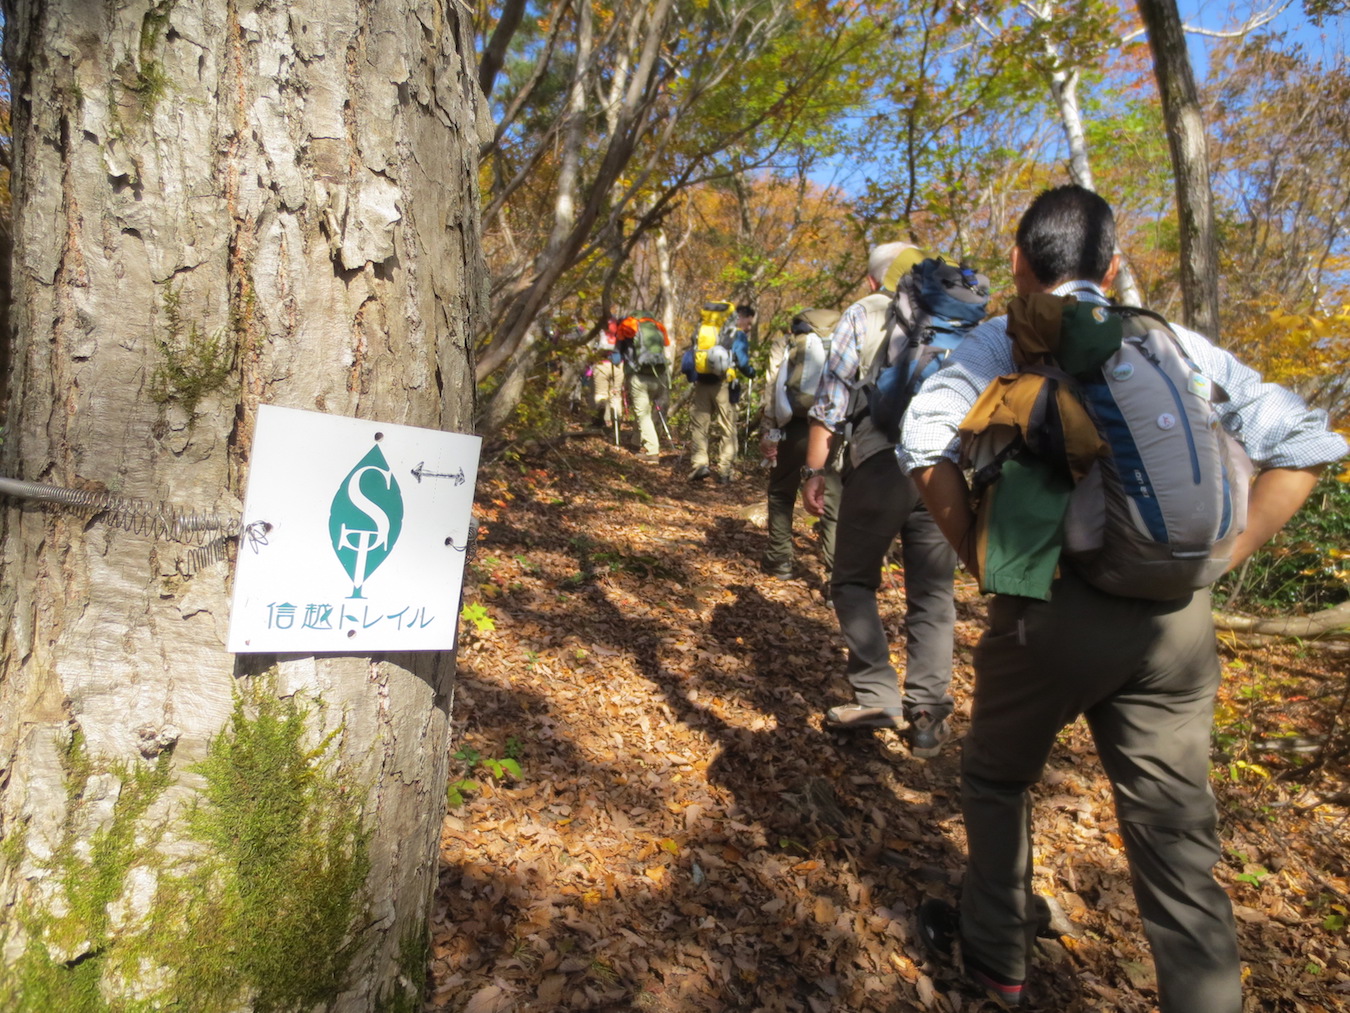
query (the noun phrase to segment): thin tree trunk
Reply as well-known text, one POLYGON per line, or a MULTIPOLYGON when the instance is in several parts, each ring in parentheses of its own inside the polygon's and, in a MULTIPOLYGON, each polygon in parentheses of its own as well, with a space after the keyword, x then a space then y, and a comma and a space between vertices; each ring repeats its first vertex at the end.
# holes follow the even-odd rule
POLYGON ((679 353, 679 343, 675 326, 675 308, 677 300, 676 284, 672 264, 672 258, 668 238, 664 227, 655 231, 654 242, 658 270, 659 288, 659 297, 663 323, 672 342, 670 352, 679 353))
MULTIPOLYGON (((1096 191, 1087 145, 1087 140, 1077 96, 1078 70, 1074 68, 1065 69, 1061 67, 1051 73, 1051 89, 1069 147, 1070 155, 1070 175, 1074 182, 1087 189, 1096 191)), ((1115 251, 1121 255, 1120 266, 1115 282, 1117 292, 1123 304, 1143 307, 1142 295, 1132 271, 1119 246, 1115 251)), ((1058 64, 1058 54, 1052 50, 1052 57, 1058 64)))
POLYGON ((1206 134, 1179 11, 1174 0, 1137 0, 1137 6, 1147 29, 1166 125, 1176 184, 1176 195, 1180 232, 1181 278, 1185 324, 1218 341, 1220 336, 1217 244, 1214 229, 1206 134))
POLYGON ((486 436, 495 435, 510 418, 524 395, 526 384, 539 356, 538 327, 533 325, 528 331, 519 349, 506 368, 500 384, 483 410, 478 423, 478 431, 486 436))
MULTIPOLYGON (((3 13, 14 100, 15 381, 1 469, 8 475, 225 514, 238 510, 260 403, 460 431, 471 426, 474 398, 469 344, 484 300, 476 189, 477 79, 466 17, 448 0, 411 5, 386 0, 295 0, 283 5, 185 0, 155 5, 92 0, 5 0, 3 13)), ((5 645, 0 670, 0 951, 0 1008, 84 1009, 90 994, 114 1009, 175 1003, 202 1013, 253 1008, 357 1011, 418 1007, 444 800, 454 659, 450 654, 231 657, 227 652, 229 560, 191 570, 178 546, 106 521, 6 502, 0 610, 5 645)))

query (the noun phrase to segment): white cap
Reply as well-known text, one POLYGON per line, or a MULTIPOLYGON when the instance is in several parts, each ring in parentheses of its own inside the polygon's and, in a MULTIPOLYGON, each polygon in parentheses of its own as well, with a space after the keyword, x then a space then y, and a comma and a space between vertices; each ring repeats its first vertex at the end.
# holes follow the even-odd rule
POLYGON ((868 269, 869 276, 879 285, 883 283, 888 269, 893 261, 905 250, 918 249, 914 244, 902 241, 896 241, 873 246, 869 254, 868 269))

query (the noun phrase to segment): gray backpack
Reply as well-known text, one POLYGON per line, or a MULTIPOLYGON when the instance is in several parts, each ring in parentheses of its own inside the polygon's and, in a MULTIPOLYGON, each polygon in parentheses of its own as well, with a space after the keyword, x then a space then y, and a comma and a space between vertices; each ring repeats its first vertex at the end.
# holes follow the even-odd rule
POLYGON ((1224 424, 1237 416, 1224 408, 1228 395, 1191 361, 1165 319, 1142 309, 1081 303, 1065 309, 1064 340, 1068 343, 1074 330, 1120 329, 1119 347, 1096 369, 1074 375, 1075 389, 1108 449, 1071 493, 1066 517, 1063 556, 1092 585, 1116 595, 1158 600, 1178 598, 1209 585, 1228 569, 1233 541, 1245 529, 1248 487, 1254 469, 1243 448, 1229 434, 1224 424))
POLYGON ((816 392, 828 358, 832 332, 841 315, 837 310, 811 309, 793 316, 791 323, 791 332, 784 358, 773 380, 773 396, 770 420, 776 428, 786 426, 795 418, 804 418, 814 404, 816 392))

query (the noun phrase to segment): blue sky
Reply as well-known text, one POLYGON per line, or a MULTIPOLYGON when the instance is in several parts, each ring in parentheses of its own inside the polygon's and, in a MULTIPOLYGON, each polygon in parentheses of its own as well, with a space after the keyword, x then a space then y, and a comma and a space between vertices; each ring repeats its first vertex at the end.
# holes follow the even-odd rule
MULTIPOLYGON (((1350 17, 1327 18, 1321 28, 1312 24, 1304 14, 1301 0, 1292 0, 1279 12, 1266 30, 1284 36, 1287 41, 1301 45, 1309 57, 1328 63, 1345 59, 1350 28, 1350 17)), ((1211 30, 1220 30, 1241 24, 1254 13, 1280 7, 1279 3, 1223 0, 1180 0, 1179 7, 1184 21, 1188 24, 1211 30)), ((1188 37, 1193 65, 1198 79, 1204 79, 1206 71, 1206 56, 1212 41, 1194 33, 1188 37)))

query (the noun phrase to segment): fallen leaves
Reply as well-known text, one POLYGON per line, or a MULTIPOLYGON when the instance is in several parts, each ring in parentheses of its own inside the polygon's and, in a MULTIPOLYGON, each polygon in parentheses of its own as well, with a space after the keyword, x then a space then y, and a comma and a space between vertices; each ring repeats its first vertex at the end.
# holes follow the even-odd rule
MULTIPOLYGON (((929 762, 912 762, 894 732, 848 738, 820 731, 821 712, 849 699, 836 621, 815 580, 769 581, 756 568, 764 536, 743 515, 763 494, 747 480, 730 487, 690 487, 669 460, 657 469, 591 440, 541 469, 485 468, 479 494, 494 522, 470 571, 465 601, 490 598, 496 630, 463 634, 453 712, 455 743, 500 758, 511 738, 520 742, 521 779, 503 780, 452 765, 450 775, 483 785, 444 820, 440 880, 433 909, 428 1013, 556 1013, 566 1011, 903 1013, 912 1010, 975 1013, 985 1007, 958 989, 949 966, 931 963, 912 930, 913 910, 926 895, 956 898, 965 845, 957 782, 959 747, 929 762)), ((1346 790, 1345 771, 1328 768, 1306 787, 1279 782, 1281 757, 1259 759, 1272 778, 1216 780, 1226 852, 1216 874, 1237 902, 1241 941, 1255 1006, 1304 1013, 1350 1005, 1350 951, 1345 929, 1328 929, 1350 906, 1345 804, 1321 802, 1346 790)), ((1035 887, 1056 899, 1073 933, 1046 947, 1032 984, 1032 1010, 1150 1012, 1157 998, 1110 796, 1084 724, 1066 728, 1037 793, 1035 887)), ((1250 705, 1254 686, 1278 683, 1282 700, 1249 718, 1253 741, 1288 732, 1290 724, 1324 735, 1330 707, 1324 674, 1290 652, 1262 647, 1231 672, 1223 691, 1234 709, 1250 705)), ((970 652, 982 630, 984 606, 971 586, 958 587, 957 734, 968 720, 970 652)), ((903 629, 903 596, 890 586, 881 593, 882 618, 892 632, 903 629)), ((798 563, 819 570, 813 538, 798 525, 798 563)))

